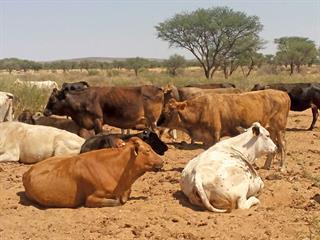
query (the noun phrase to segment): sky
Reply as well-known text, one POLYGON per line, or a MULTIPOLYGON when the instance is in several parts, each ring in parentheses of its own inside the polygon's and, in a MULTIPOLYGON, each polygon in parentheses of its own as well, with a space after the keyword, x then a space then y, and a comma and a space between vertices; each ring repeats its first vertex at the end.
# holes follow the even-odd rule
POLYGON ((298 36, 307 37, 314 41, 316 45, 320 46, 320 0, 236 0, 232 1, 224 0, 144 0, 77 0, 0 0, 0 59, 4 58, 13 57, 38 61, 45 61, 86 57, 114 57, 125 58, 129 57, 166 58, 173 54, 180 54, 189 59, 194 58, 187 50, 169 47, 168 43, 157 38, 155 26, 178 13, 190 12, 199 8, 207 8, 219 6, 228 6, 234 10, 244 12, 248 15, 257 15, 264 26, 263 30, 260 34, 261 38, 268 42, 262 52, 266 54, 272 54, 276 53, 276 47, 273 43, 273 39, 285 36, 298 36))

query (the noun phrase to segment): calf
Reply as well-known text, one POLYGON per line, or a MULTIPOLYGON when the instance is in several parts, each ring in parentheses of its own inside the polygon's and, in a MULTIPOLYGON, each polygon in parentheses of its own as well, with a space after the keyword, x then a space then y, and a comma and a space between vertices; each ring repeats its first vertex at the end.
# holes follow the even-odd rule
POLYGON ((19 161, 23 163, 33 163, 41 161, 52 156, 57 156, 67 154, 72 154, 74 155, 79 154, 81 147, 85 140, 77 135, 52 127, 31 125, 19 122, 4 122, 0 124, 0 161, 19 161))
MULTIPOLYGON (((202 141, 209 146, 219 141, 222 136, 234 136, 240 132, 236 129, 239 127, 247 128, 254 122, 258 121, 270 131, 272 139, 278 144, 281 155, 281 170, 284 171, 285 153, 285 143, 284 136, 290 105, 290 99, 286 93, 272 89, 268 90, 238 94, 219 94, 205 95, 182 102, 178 102, 172 99, 166 104, 164 111, 158 122, 158 125, 170 128, 181 130, 189 134, 192 139, 202 141)), ((269 169, 271 164, 272 156, 270 155, 267 160, 264 167, 269 169)))
POLYGON ((94 150, 105 148, 116 147, 120 147, 124 145, 129 139, 133 137, 137 137, 141 139, 152 147, 152 148, 157 154, 162 155, 168 150, 168 148, 166 144, 160 140, 157 134, 148 129, 136 134, 123 135, 121 134, 110 134, 106 135, 102 134, 99 134, 90 138, 86 140, 84 144, 82 145, 80 153, 82 153, 94 150))
POLYGON ((254 123, 246 132, 235 137, 224 140, 218 143, 188 162, 182 173, 180 184, 182 191, 188 198, 191 203, 205 208, 210 211, 217 212, 223 212, 230 211, 235 208, 243 209, 247 209, 260 202, 256 197, 260 192, 264 185, 260 177, 252 166, 253 161, 264 154, 276 152, 276 145, 272 142, 269 132, 258 123, 254 123))
POLYGON ((103 149, 82 154, 75 156, 63 156, 50 158, 31 167, 23 176, 23 184, 25 188, 26 196, 30 199, 45 207, 69 207, 73 208, 83 205, 87 207, 102 207, 117 206, 123 204, 128 200, 130 193, 130 188, 137 178, 141 176, 147 171, 158 171, 163 165, 162 159, 145 143, 141 139, 134 137, 129 140, 124 147, 120 148, 103 149))
POLYGON ((292 83, 288 84, 282 83, 275 84, 267 84, 269 85, 256 84, 252 89, 252 91, 268 89, 275 89, 287 92, 291 100, 290 110, 295 111, 303 111, 309 108, 311 108, 313 116, 313 120, 308 130, 312 130, 313 129, 318 118, 319 114, 318 110, 320 109, 320 83, 292 83))

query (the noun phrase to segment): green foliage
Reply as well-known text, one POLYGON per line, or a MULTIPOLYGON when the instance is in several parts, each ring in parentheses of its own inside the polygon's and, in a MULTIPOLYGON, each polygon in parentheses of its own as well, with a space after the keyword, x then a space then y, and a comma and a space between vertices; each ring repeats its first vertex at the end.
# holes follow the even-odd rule
POLYGON ((186 60, 183 56, 176 54, 175 54, 171 56, 170 55, 169 59, 164 62, 164 66, 166 67, 169 74, 175 76, 177 75, 177 70, 182 68, 186 66, 186 60))
POLYGON ((184 48, 191 52, 200 63, 204 71, 206 78, 212 77, 214 73, 222 64, 226 65, 225 63, 232 60, 232 58, 249 50, 253 51, 260 48, 261 42, 257 34, 262 30, 262 26, 257 16, 247 16, 244 12, 235 11, 226 7, 218 7, 208 9, 199 9, 190 13, 177 14, 171 18, 159 24, 155 27, 158 33, 158 38, 169 42, 169 46, 184 48))
POLYGON ((138 76, 139 71, 143 68, 148 67, 149 63, 150 62, 146 59, 138 57, 134 58, 130 58, 126 60, 125 64, 125 68, 129 69, 133 69, 135 73, 136 76, 138 76))
POLYGON ((293 74, 295 66, 300 73, 300 67, 306 64, 310 65, 316 60, 317 54, 317 50, 314 42, 308 38, 298 37, 283 37, 274 40, 277 45, 276 61, 278 64, 289 65, 290 67, 290 74, 293 74))

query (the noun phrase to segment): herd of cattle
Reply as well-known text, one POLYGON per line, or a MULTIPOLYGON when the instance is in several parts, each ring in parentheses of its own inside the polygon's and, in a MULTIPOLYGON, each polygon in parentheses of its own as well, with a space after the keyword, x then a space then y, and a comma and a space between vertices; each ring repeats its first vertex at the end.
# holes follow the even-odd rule
POLYGON ((182 173, 180 184, 182 190, 192 204, 198 205, 214 212, 225 212, 237 208, 247 209, 259 203, 257 196, 263 188, 263 182, 253 166, 255 159, 263 155, 268 155, 263 168, 269 169, 277 151, 281 154, 281 171, 285 171, 285 132, 289 110, 300 111, 312 108, 313 118, 309 131, 313 129, 317 120, 320 103, 320 83, 271 84, 267 85, 256 84, 251 91, 245 92, 228 83, 200 84, 180 88, 170 85, 162 88, 150 85, 134 87, 92 87, 87 82, 66 83, 58 90, 55 84, 33 82, 27 83, 20 81, 14 83, 53 89, 43 113, 34 113, 25 109, 13 122, 13 94, 0 91, 0 161, 18 161, 34 165, 22 176, 27 198, 46 207, 77 207, 83 205, 89 207, 98 207, 122 205, 129 199, 132 185, 136 179, 148 171, 158 171, 163 167, 163 161, 159 155, 164 155, 169 147, 160 139, 165 130, 181 130, 190 136, 191 142, 202 141, 207 150, 188 162, 182 173), (105 124, 123 129, 140 130, 135 134, 106 134, 105 124), (231 138, 220 141, 225 135, 231 138))

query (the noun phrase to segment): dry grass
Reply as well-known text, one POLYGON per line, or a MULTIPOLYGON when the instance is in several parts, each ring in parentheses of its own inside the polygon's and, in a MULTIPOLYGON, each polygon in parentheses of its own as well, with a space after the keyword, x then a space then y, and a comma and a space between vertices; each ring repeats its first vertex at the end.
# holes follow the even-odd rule
POLYGON ((222 72, 216 72, 213 79, 208 80, 204 77, 203 72, 200 68, 194 67, 187 69, 177 76, 173 77, 160 69, 152 70, 145 69, 136 77, 133 71, 129 71, 124 69, 96 70, 82 71, 76 70, 65 72, 61 70, 49 71, 42 70, 38 72, 13 72, 11 75, 6 72, 0 72, 0 91, 7 91, 12 93, 16 96, 15 105, 15 110, 16 116, 24 109, 30 109, 36 111, 43 109, 48 97, 50 93, 36 88, 20 87, 14 85, 13 82, 18 78, 24 81, 31 81, 52 80, 57 82, 60 87, 64 82, 87 81, 89 84, 101 86, 106 85, 120 86, 118 85, 131 86, 146 84, 152 84, 158 86, 163 86, 169 83, 179 86, 183 86, 194 83, 229 82, 236 84, 237 87, 248 90, 256 83, 292 82, 320 82, 320 66, 314 66, 310 68, 303 68, 301 74, 295 74, 291 76, 285 68, 277 68, 273 66, 264 66, 259 69, 254 71, 249 77, 245 78, 240 70, 234 73, 229 79, 225 79, 222 72))

